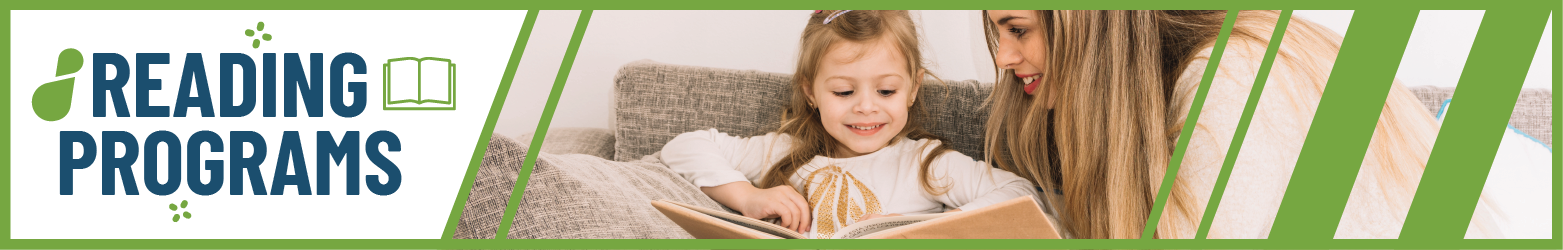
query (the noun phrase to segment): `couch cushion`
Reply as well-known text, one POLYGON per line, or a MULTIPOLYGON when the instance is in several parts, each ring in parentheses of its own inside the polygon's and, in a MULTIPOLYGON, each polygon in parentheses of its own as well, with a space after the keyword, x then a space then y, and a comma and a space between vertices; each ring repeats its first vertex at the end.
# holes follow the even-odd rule
MULTIPOLYGON (((583 154, 555 154, 544 152, 539 154, 507 239, 565 239, 594 238, 599 239, 676 238, 692 238, 686 232, 650 206, 650 201, 664 199, 716 209, 725 209, 666 167, 655 155, 631 162, 618 162, 583 154)), ((485 158, 481 165, 454 237, 458 239, 492 239, 510 197, 527 149, 516 141, 496 134, 492 136, 485 158)))
MULTIPOLYGON (((613 133, 610 129, 594 128, 569 127, 567 128, 550 128, 543 143, 540 148, 541 152, 555 154, 584 154, 609 159, 613 159, 614 141, 613 133)), ((531 143, 534 134, 525 134, 516 139, 521 143, 531 143)))
POLYGON ((495 231, 504 211, 527 152, 526 147, 507 137, 493 133, 478 172, 468 196, 462 215, 458 222, 458 227, 452 238, 461 239, 492 239, 495 235, 495 231))
MULTIPOLYGON (((659 151, 666 142, 681 133, 713 128, 735 136, 754 136, 774 131, 779 126, 781 110, 791 96, 791 75, 749 70, 737 70, 664 64, 645 60, 630 63, 622 67, 615 78, 615 150, 613 159, 622 161, 636 159, 659 151)), ((988 111, 982 107, 984 100, 991 91, 991 85, 969 80, 927 85, 919 93, 919 102, 926 106, 930 116, 923 126, 931 132, 945 138, 955 150, 973 157, 982 158, 982 134, 988 111)))
POLYGON ((582 154, 557 155, 541 152, 534 167, 508 238, 515 239, 667 239, 692 238, 689 234, 650 205, 653 200, 670 200, 715 209, 724 209, 721 205, 703 194, 699 189, 670 170, 654 155, 634 162, 619 162, 582 154))

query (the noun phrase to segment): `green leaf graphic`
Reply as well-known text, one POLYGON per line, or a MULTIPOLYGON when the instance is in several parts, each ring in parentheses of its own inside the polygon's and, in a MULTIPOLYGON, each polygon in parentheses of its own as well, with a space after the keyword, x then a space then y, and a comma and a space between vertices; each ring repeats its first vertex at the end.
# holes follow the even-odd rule
POLYGON ((186 200, 182 200, 179 206, 179 207, 184 208, 186 208, 188 205, 188 201, 186 200))
MULTIPOLYGON (((43 84, 36 89, 32 97, 32 109, 38 117, 46 121, 56 121, 66 116, 70 109, 72 94, 74 87, 74 77, 72 77, 43 84)), ((57 61, 56 76, 62 76, 78 72, 84 63, 83 58, 80 51, 73 49, 67 49, 60 52, 57 61)))
POLYGON ((191 217, 191 213, 187 211, 182 214, 185 219, 189 219, 191 217))
POLYGON ((77 49, 69 48, 60 52, 57 59, 57 64, 56 77, 78 72, 82 67, 84 63, 84 57, 77 49))
POLYGON ((175 214, 172 219, 173 222, 177 222, 181 219, 179 214, 175 214))
POLYGON ((177 211, 178 207, 177 208, 175 204, 169 204, 169 209, 172 211, 177 211))

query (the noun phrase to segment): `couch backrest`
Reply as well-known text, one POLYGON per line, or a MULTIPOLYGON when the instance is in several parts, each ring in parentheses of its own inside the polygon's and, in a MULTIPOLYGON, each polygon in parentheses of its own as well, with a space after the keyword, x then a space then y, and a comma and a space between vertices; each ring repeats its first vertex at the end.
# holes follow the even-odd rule
MULTIPOLYGON (((615 96, 614 161, 631 161, 659 151, 666 142, 681 133, 712 128, 737 136, 755 136, 774 131, 780 122, 780 112, 790 95, 791 74, 665 64, 647 60, 628 63, 620 69, 615 78, 615 96)), ((990 92, 993 84, 967 80, 925 85, 918 100, 928 107, 929 118, 922 126, 943 138, 958 152, 981 159, 983 151, 983 131, 988 114, 983 102, 990 92)), ((1551 91, 1543 89, 1524 89, 1520 96, 1510 124, 1551 146, 1551 91)), ((1455 89, 1427 86, 1410 87, 1434 114, 1445 99, 1450 98, 1455 89)))
MULTIPOLYGON (((614 161, 630 161, 660 151, 663 145, 677 135, 686 132, 714 128, 734 136, 755 136, 774 131, 779 125, 781 111, 791 94, 791 74, 675 65, 643 60, 629 63, 621 68, 615 78, 615 138, 614 161)), ((982 103, 991 90, 991 84, 969 80, 926 85, 920 92, 918 101, 927 107, 929 117, 923 126, 943 138, 957 151, 979 159, 982 154, 982 132, 988 113, 982 103)))
MULTIPOLYGON (((1508 124, 1528 135, 1540 140, 1546 145, 1551 146, 1552 142, 1551 132, 1552 128, 1552 95, 1549 89, 1527 88, 1521 90, 1508 124)), ((1454 87, 1420 86, 1408 87, 1428 109, 1431 114, 1436 114, 1446 100, 1451 99, 1456 90, 1454 87)))

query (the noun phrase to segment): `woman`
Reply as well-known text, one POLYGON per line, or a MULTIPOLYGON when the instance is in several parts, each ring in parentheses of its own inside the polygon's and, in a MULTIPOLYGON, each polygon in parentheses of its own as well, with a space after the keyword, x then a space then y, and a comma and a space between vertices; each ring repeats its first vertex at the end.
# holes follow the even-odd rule
MULTIPOLYGON (((1017 173, 1042 188, 1069 238, 1140 238, 1170 159, 1224 18, 1226 11, 988 11, 984 13, 989 48, 1000 71, 992 96, 986 135, 987 158, 1000 168, 1017 173)), ((1232 176, 1227 191, 1209 238, 1266 238, 1342 38, 1316 24, 1293 17, 1286 33, 1232 176)), ((1243 11, 1238 18, 1175 181, 1156 232, 1157 238, 1193 238, 1196 232, 1254 78, 1278 18, 1277 11, 1243 11)), ((1431 118, 1408 90, 1396 83, 1391 91, 1363 164, 1363 171, 1351 198, 1341 225, 1345 239, 1398 235, 1399 225, 1373 218, 1397 218, 1402 220, 1437 130, 1431 118)))

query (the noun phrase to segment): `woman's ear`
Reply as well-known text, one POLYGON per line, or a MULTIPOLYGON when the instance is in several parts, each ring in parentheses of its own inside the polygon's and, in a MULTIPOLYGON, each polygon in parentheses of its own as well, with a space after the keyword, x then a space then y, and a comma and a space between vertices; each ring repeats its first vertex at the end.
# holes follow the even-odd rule
POLYGON ((913 106, 916 102, 920 88, 924 84, 925 78, 925 70, 919 69, 917 73, 914 76, 913 83, 909 89, 909 95, 907 106, 909 107, 913 106))

